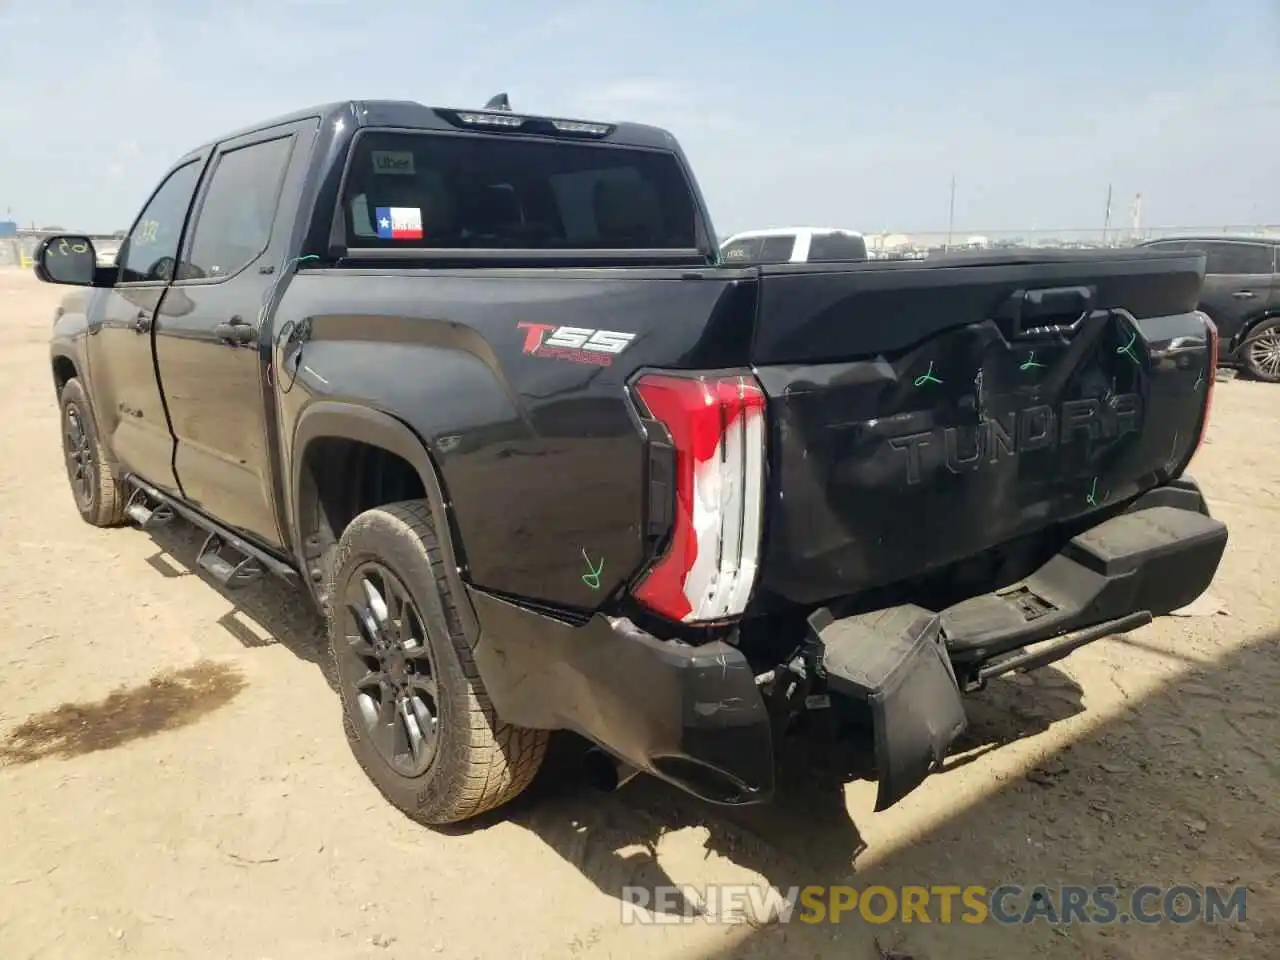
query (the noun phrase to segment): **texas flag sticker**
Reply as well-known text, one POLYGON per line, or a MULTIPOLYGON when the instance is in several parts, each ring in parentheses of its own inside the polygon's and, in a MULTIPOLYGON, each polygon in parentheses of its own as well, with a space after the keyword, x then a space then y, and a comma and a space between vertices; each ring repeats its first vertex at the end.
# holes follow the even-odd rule
POLYGON ((375 211, 377 234, 380 239, 406 240, 423 238, 422 218, 420 208, 378 207, 375 211))

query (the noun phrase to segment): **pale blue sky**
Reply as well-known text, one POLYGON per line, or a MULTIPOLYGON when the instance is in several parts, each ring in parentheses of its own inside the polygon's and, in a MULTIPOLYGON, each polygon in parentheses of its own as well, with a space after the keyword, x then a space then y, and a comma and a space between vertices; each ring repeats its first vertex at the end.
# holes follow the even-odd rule
POLYGON ((1101 226, 1107 183, 1115 185, 1113 223, 1126 224, 1131 197, 1141 190, 1145 224, 1204 226, 1280 221, 1280 0, 1070 0, 878 0, 874 3, 764 0, 475 1, 447 3, 363 0, 107 0, 0 1, 0 217, 89 229, 125 228, 164 167, 189 147, 252 121, 314 103, 351 98, 409 98, 436 105, 479 106, 494 92, 509 91, 514 109, 589 118, 642 120, 671 128, 690 154, 719 232, 789 223, 830 224, 866 230, 945 230, 950 177, 957 176, 956 231, 1101 226))

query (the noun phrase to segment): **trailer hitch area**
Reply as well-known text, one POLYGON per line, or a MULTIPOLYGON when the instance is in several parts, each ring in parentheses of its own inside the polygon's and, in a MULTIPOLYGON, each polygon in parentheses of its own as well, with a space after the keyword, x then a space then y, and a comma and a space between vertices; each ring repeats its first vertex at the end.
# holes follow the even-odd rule
POLYGON ((831 704, 826 668, 823 662, 824 646, 821 638, 810 631, 788 660, 756 678, 758 686, 769 685, 765 696, 766 708, 772 723, 775 744, 780 743, 787 728, 802 714, 817 719, 817 733, 830 738, 834 737, 838 725, 831 704))
MULTIPOLYGON (((809 615, 807 638, 786 670, 802 667, 805 702, 821 696, 828 706, 831 693, 866 704, 872 722, 878 780, 877 813, 897 803, 940 767, 951 746, 967 726, 963 698, 941 634, 940 619, 936 614, 914 605, 906 605, 838 619, 825 606, 809 615)), ((774 683, 773 696, 789 684, 774 683)))

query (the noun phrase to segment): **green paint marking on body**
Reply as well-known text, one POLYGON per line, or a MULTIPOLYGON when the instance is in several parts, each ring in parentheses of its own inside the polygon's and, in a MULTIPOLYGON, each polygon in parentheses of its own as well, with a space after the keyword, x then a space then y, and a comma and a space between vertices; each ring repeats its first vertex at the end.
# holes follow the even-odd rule
POLYGON ((1116 353, 1127 355, 1136 365, 1140 365, 1139 357, 1131 351, 1136 341, 1137 336, 1136 332, 1131 335, 1130 341, 1122 347, 1117 348, 1116 353))
POLYGON ((1020 365, 1020 370, 1025 371, 1034 368, 1042 368, 1045 366, 1035 360, 1035 351, 1031 351, 1027 360, 1020 365))
POLYGON ((943 381, 933 375, 933 363, 931 360, 927 372, 914 380, 914 385, 919 388, 926 383, 930 383, 942 384, 943 381))
POLYGON ((598 565, 593 565, 584 547, 581 552, 587 566, 588 572, 583 574, 581 578, 584 583, 593 590, 599 590, 601 586, 601 577, 604 565, 604 560, 602 557, 598 565))
POLYGON ((1097 506, 1096 497, 1096 493, 1098 480, 1096 476, 1092 482, 1090 491, 1087 497, 1087 503, 1094 506, 1097 506))

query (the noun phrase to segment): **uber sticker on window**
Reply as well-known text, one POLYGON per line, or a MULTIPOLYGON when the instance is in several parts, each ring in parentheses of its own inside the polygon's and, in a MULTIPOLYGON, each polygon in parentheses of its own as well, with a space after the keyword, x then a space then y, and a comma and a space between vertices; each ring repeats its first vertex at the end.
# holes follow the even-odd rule
POLYGON ((413 152, 407 151, 373 150, 371 154, 375 174, 400 175, 415 175, 413 152))

